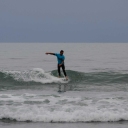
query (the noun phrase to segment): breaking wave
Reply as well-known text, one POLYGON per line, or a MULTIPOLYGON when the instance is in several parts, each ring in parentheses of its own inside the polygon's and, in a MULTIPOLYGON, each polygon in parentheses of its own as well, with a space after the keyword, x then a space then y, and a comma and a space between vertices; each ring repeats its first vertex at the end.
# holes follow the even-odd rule
MULTIPOLYGON (((36 68, 32 70, 22 71, 0 71, 0 81, 1 85, 14 84, 20 84, 24 85, 28 84, 32 85, 33 84, 43 84, 60 83, 65 83, 62 78, 57 78, 57 72, 58 71, 54 70, 50 72, 46 72, 42 69, 38 68, 36 68)), ((75 84, 79 83, 80 84, 97 85, 102 85, 121 84, 127 84, 128 82, 128 75, 127 73, 113 72, 91 72, 87 73, 74 71, 68 70, 67 69, 67 73, 69 77, 69 81, 67 81, 68 83, 75 84)))

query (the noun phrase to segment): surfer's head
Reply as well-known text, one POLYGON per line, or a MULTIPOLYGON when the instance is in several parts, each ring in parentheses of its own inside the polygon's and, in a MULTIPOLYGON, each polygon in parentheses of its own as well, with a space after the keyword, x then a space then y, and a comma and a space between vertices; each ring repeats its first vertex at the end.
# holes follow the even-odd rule
POLYGON ((61 49, 60 54, 63 55, 64 51, 62 50, 61 49))

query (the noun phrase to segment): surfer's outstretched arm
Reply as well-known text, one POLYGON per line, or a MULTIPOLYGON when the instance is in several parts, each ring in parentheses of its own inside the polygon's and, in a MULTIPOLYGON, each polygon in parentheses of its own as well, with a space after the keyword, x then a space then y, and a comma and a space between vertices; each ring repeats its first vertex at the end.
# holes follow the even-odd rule
POLYGON ((56 54, 54 53, 46 52, 45 54, 46 54, 49 55, 47 54, 54 55, 56 54))

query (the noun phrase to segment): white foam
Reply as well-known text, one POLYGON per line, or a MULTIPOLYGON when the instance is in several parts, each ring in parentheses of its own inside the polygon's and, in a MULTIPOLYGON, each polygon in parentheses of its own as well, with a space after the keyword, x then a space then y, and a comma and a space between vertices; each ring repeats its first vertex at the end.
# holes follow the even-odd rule
POLYGON ((42 69, 38 68, 34 68, 34 69, 27 71, 2 71, 8 75, 11 75, 15 80, 19 81, 23 81, 27 82, 31 81, 43 83, 43 84, 48 83, 66 83, 69 81, 63 81, 65 80, 56 77, 50 74, 52 73, 48 72, 47 73, 42 69))
POLYGON ((16 119, 14 120, 21 121, 28 121, 39 122, 37 121, 44 122, 83 122, 100 121, 102 122, 111 121, 128 120, 128 108, 127 110, 128 103, 126 98, 122 100, 117 98, 109 98, 101 97, 93 98, 95 97, 89 98, 85 98, 78 96, 76 97, 60 95, 56 96, 49 95, 45 95, 31 94, 27 93, 25 94, 20 95, 4 94, 0 94, 0 119, 5 118, 16 119))

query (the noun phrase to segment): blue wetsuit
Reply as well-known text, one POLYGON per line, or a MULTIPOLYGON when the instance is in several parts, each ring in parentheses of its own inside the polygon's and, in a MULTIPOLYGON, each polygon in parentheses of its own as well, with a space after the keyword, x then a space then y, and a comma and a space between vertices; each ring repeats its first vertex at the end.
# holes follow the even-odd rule
POLYGON ((61 66, 63 71, 63 72, 65 76, 67 76, 65 71, 65 67, 64 62, 65 56, 63 55, 61 55, 57 53, 53 54, 57 57, 58 63, 57 67, 58 69, 59 76, 61 76, 60 69, 61 66), (59 64, 62 64, 60 67, 59 64))
POLYGON ((62 64, 63 60, 64 62, 65 57, 66 56, 55 53, 55 56, 57 56, 58 64, 62 64))

